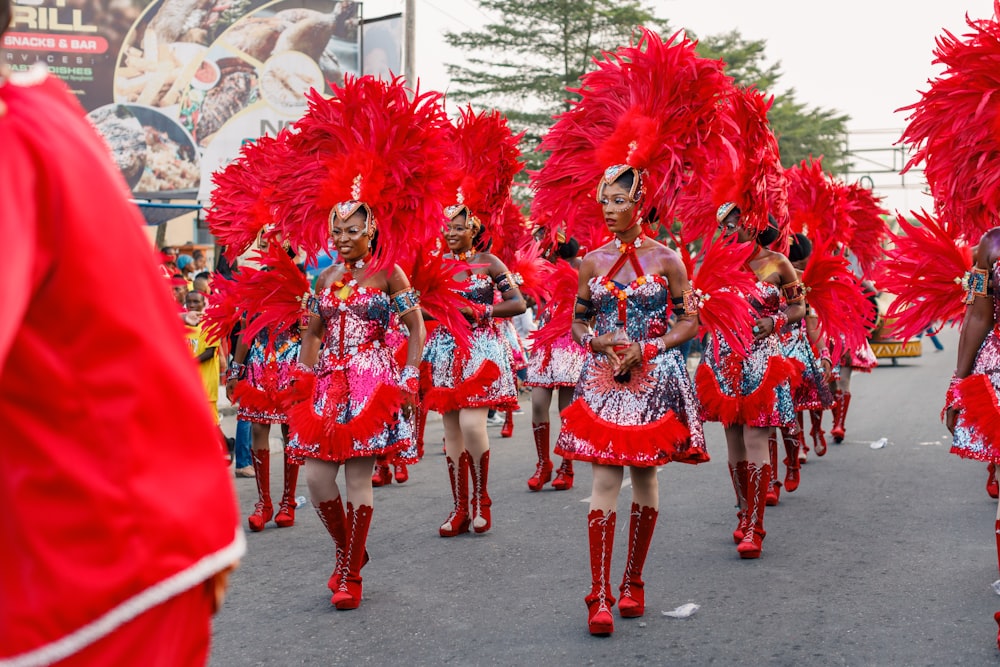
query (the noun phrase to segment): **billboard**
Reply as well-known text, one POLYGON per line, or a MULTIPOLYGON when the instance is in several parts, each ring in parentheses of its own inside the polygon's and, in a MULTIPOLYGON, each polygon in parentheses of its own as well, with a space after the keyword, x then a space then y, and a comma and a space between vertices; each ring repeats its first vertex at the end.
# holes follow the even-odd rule
POLYGON ((387 80, 391 79, 392 75, 402 75, 403 48, 403 37, 404 27, 402 14, 395 14, 364 20, 362 27, 362 73, 387 80))
POLYGON ((15 0, 13 24, 3 41, 3 59, 13 70, 23 70, 40 61, 69 85, 106 141, 130 188, 137 197, 208 199, 211 173, 234 158, 243 142, 277 130, 301 116, 306 107, 304 94, 312 87, 330 94, 326 81, 341 81, 345 73, 360 73, 359 32, 361 3, 336 0, 58 0, 15 0))

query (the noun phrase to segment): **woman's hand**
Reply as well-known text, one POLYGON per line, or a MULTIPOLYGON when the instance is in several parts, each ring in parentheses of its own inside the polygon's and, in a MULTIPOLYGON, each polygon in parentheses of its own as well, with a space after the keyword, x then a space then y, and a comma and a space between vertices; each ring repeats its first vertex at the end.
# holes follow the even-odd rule
POLYGON ((642 347, 639 343, 633 341, 621 355, 619 364, 615 371, 615 375, 620 377, 625 375, 630 372, 633 368, 641 366, 643 362, 642 347))
POLYGON ((775 322, 774 318, 768 316, 766 317, 758 318, 753 329, 755 342, 759 341, 771 335, 774 331, 775 322))
POLYGON ((953 436, 956 424, 958 411, 955 407, 949 407, 946 412, 946 417, 945 421, 946 427, 953 436))
POLYGON ((612 366, 617 369, 620 365, 621 361, 619 356, 615 349, 615 332, 612 332, 593 337, 590 342, 590 346, 593 351, 597 353, 604 354, 612 366))
POLYGON ((828 358, 821 359, 822 374, 823 374, 822 378, 824 383, 831 383, 833 375, 832 370, 833 370, 832 361, 828 358))
POLYGON ((227 379, 225 386, 225 394, 228 400, 232 403, 234 390, 237 383, 237 381, 234 377, 230 379, 227 379))

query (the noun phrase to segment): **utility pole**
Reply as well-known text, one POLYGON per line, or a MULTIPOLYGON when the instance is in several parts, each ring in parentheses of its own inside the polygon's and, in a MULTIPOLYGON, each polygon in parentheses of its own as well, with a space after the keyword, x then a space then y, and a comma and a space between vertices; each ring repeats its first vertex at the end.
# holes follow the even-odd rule
POLYGON ((415 62, 415 0, 404 0, 404 75, 408 86, 414 87, 417 80, 415 62))

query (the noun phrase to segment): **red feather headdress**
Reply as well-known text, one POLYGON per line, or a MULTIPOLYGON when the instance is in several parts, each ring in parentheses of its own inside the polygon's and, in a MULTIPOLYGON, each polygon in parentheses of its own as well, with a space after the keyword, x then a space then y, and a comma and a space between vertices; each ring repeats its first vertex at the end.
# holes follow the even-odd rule
POLYGON ((844 186, 840 200, 841 204, 839 214, 844 220, 842 224, 850 230, 850 235, 845 245, 855 254, 865 276, 872 276, 878 263, 884 256, 885 251, 883 246, 888 230, 882 216, 889 212, 880 206, 881 198, 873 194, 870 190, 856 183, 844 186))
POLYGON ((412 257, 441 231, 441 209, 450 197, 445 176, 450 165, 449 125, 441 105, 441 94, 408 90, 398 77, 388 83, 370 76, 347 78, 343 86, 332 85, 333 97, 328 99, 314 91, 308 93, 309 109, 297 123, 289 141, 295 151, 291 162, 275 165, 275 170, 294 174, 294 191, 279 206, 279 224, 301 228, 302 245, 310 257, 327 248, 332 215, 345 218, 362 207, 369 211, 369 219, 380 231, 372 266, 378 270, 412 257))
MULTIPOLYGON (((697 56, 693 42, 676 34, 665 41, 648 29, 642 28, 638 43, 604 54, 602 60, 594 59, 597 69, 582 76, 579 99, 570 110, 560 115, 541 143, 541 149, 552 152, 541 170, 531 175, 536 194, 532 206, 532 218, 565 224, 565 234, 580 239, 603 221, 602 209, 594 200, 595 188, 611 166, 635 168, 642 177, 645 197, 636 192, 638 214, 645 217, 654 205, 665 225, 672 221, 680 192, 691 180, 708 179, 707 167, 718 152, 732 153, 732 147, 725 144, 721 127, 726 105, 720 103, 733 91, 732 79, 723 73, 723 63, 697 56)), ((546 225, 551 235, 557 232, 556 225, 546 225)))
MULTIPOLYGON (((451 136, 453 156, 450 167, 454 181, 458 184, 446 203, 445 215, 449 220, 464 212, 469 225, 477 227, 485 226, 489 233, 510 219, 505 214, 514 176, 523 169, 518 144, 523 134, 513 135, 505 117, 497 110, 474 113, 470 107, 462 110, 451 136)), ((524 224, 520 219, 516 224, 524 224)))
POLYGON ((849 221, 842 216, 844 194, 842 186, 822 170, 822 158, 803 160, 801 164, 789 168, 785 171, 787 182, 787 204, 791 231, 805 234, 815 243, 824 243, 831 240, 838 245, 844 244, 850 237, 849 221))
POLYGON ((768 227, 768 213, 772 214, 782 228, 787 224, 787 197, 784 191, 784 170, 780 163, 777 141, 768 123, 767 113, 774 99, 753 88, 737 89, 726 100, 728 112, 721 126, 729 131, 722 137, 733 150, 716 154, 709 168, 714 176, 710 179, 695 179, 689 184, 679 202, 676 213, 682 224, 682 239, 685 244, 714 235, 717 224, 716 214, 722 204, 734 202, 741 212, 740 224, 757 233, 768 227))
POLYGON ((444 257, 440 235, 428 243, 420 254, 408 260, 401 262, 400 266, 410 279, 411 286, 420 294, 420 302, 421 308, 448 330, 456 339, 460 345, 468 345, 471 328, 469 321, 460 313, 460 309, 472 304, 461 292, 468 287, 468 280, 460 281, 455 279, 456 275, 463 272, 468 273, 470 268, 468 263, 444 257))
POLYGON ((952 240, 953 232, 949 227, 925 212, 911 212, 917 224, 910 223, 901 213, 897 218, 902 234, 892 236, 893 248, 886 252, 886 258, 881 267, 879 287, 897 296, 886 313, 889 328, 899 337, 906 339, 919 335, 933 322, 958 323, 965 313, 963 277, 972 264, 972 249, 966 242, 952 240))
POLYGON ((943 74, 929 82, 930 86, 918 102, 899 110, 912 111, 900 141, 917 148, 902 173, 923 162, 925 176, 934 198, 936 215, 950 224, 958 236, 974 243, 988 230, 996 226, 1000 213, 1000 110, 996 97, 1000 89, 1000 22, 1000 1, 994 1, 994 18, 979 20, 966 19, 972 31, 959 38, 947 31, 937 38, 933 62, 944 66, 943 74))
POLYGON ((557 259, 548 282, 551 300, 542 307, 549 309, 547 316, 549 321, 529 335, 536 345, 543 346, 548 346, 571 331, 573 316, 576 304, 576 299, 579 289, 579 272, 567 260, 557 259))
MULTIPOLYGON (((283 130, 274 138, 265 135, 243 145, 238 158, 212 175, 214 185, 211 205, 208 209, 206 219, 211 232, 225 249, 224 255, 230 262, 248 250, 264 229, 276 222, 277 201, 283 188, 288 187, 290 172, 275 172, 274 164, 288 164, 291 153, 288 143, 289 132, 283 130)), ((281 230, 286 233, 285 239, 295 246, 294 240, 288 230, 281 230)))

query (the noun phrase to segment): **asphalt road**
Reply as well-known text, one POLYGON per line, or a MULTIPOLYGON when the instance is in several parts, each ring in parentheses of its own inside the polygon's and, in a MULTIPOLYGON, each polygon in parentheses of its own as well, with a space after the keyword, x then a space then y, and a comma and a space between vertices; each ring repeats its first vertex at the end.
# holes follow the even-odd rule
MULTIPOLYGON (((427 457, 412 469, 409 483, 375 489, 375 513, 368 545, 373 560, 364 568, 364 601, 357 611, 335 611, 325 585, 332 566, 332 543, 309 505, 299 511, 295 527, 247 534, 249 548, 215 624, 211 664, 216 667, 255 665, 625 665, 640 664, 889 665, 994 664, 999 659, 992 616, 1000 601, 989 585, 999 576, 993 532, 996 503, 985 494, 986 466, 948 454, 950 439, 938 416, 955 358, 956 333, 942 334, 947 351, 936 354, 928 344, 923 357, 855 376, 846 441, 803 467, 801 487, 766 512, 767 537, 760 560, 739 560, 730 536, 735 519, 722 430, 712 423, 705 427, 712 461, 695 467, 675 463, 660 470, 661 513, 645 570, 647 609, 644 619, 616 619, 616 632, 608 639, 588 635, 583 597, 590 590, 585 521, 591 471, 580 464, 573 490, 530 493, 524 483, 535 467, 529 413, 517 418, 514 438, 500 440, 498 429, 490 428, 493 448, 490 487, 495 525, 488 534, 442 539, 436 530, 451 508, 439 420, 427 425, 427 457), (661 614, 691 601, 700 607, 691 617, 677 620, 661 614), (873 451, 868 445, 884 435, 889 445, 873 451)), ((617 584, 624 568, 629 491, 623 489, 611 579, 617 584)), ((234 480, 244 515, 251 510, 257 494, 252 478, 234 480)), ((274 494, 280 494, 280 455, 272 456, 274 494)))

